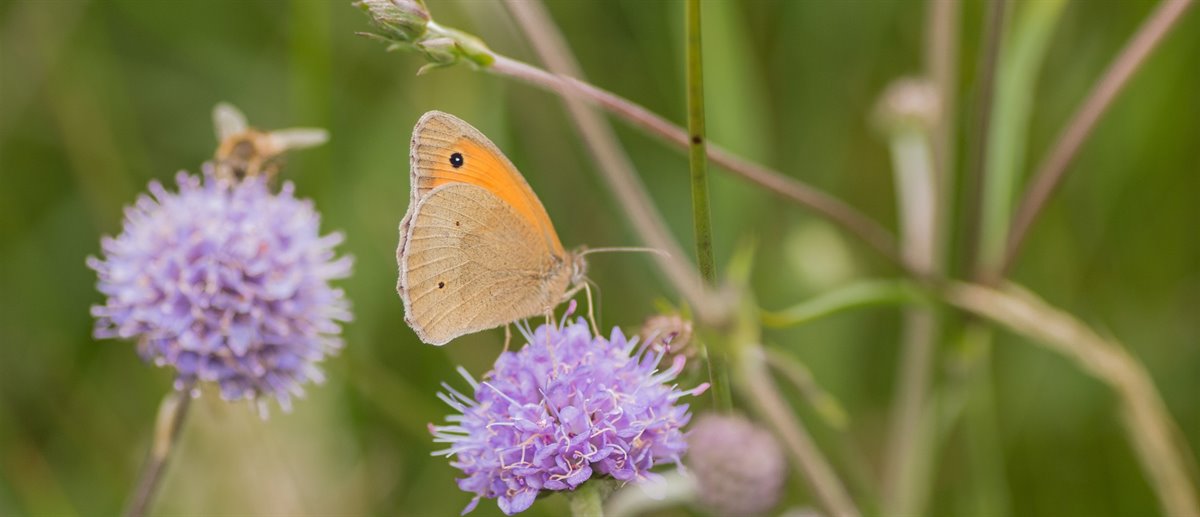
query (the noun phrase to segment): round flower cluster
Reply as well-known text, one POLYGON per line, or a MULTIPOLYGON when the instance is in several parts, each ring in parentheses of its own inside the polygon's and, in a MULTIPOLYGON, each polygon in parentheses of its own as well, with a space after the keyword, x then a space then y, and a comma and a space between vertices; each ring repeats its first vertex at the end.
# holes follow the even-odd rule
POLYGON ((703 393, 707 384, 682 392, 669 384, 683 368, 685 359, 678 355, 667 370, 656 370, 664 352, 650 353, 634 339, 628 339, 616 328, 609 339, 592 335, 583 318, 561 326, 543 326, 525 336, 529 344, 519 351, 502 353, 491 371, 478 383, 460 368, 473 389, 473 396, 464 395, 449 387, 440 397, 460 413, 448 417, 448 426, 430 426, 436 441, 451 444, 441 454, 454 457, 452 464, 467 476, 457 481, 461 489, 477 494, 463 513, 471 511, 481 498, 495 498, 502 512, 511 515, 527 509, 541 490, 572 490, 595 475, 609 476, 622 481, 638 481, 655 476, 648 470, 660 464, 678 462, 688 446, 681 429, 691 419, 687 404, 677 403, 682 396, 703 393))
POLYGON ((89 257, 87 263, 99 276, 98 288, 107 298, 104 304, 92 307, 96 338, 136 339, 140 356, 159 365, 175 368, 177 390, 198 380, 218 383, 222 397, 228 400, 274 398, 288 411, 292 396, 302 395, 301 384, 324 378, 315 364, 341 346, 340 323, 352 318, 342 290, 332 288, 328 281, 349 276, 352 259, 335 256, 334 247, 343 240, 342 234, 319 235, 319 217, 309 201, 296 199, 290 181, 274 195, 261 177, 233 185, 216 181, 208 168, 203 179, 180 172, 177 177, 179 192, 174 194, 155 181, 148 186, 152 196, 143 195, 126 211, 123 233, 102 239, 103 259, 89 257))
POLYGON ((786 479, 786 465, 781 447, 770 432, 739 416, 712 414, 705 414, 697 420, 688 437, 690 449, 686 463, 698 482, 697 498, 716 515, 727 516, 751 516, 766 513, 778 503, 783 484, 786 479))

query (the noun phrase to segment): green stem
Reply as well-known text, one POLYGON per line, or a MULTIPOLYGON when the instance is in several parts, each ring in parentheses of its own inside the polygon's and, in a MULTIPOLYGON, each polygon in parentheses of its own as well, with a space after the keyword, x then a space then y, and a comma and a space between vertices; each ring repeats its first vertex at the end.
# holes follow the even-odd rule
POLYGON ((689 0, 686 7, 687 37, 687 87, 689 154, 693 216, 697 261, 701 276, 711 285, 716 280, 715 263, 713 253, 707 163, 702 54, 700 0, 689 0))
POLYGON ((1011 33, 1002 45, 996 76, 995 96, 991 110, 992 116, 988 130, 982 182, 982 204, 979 249, 977 255, 976 274, 994 276, 1003 259, 1011 216, 1014 192, 1018 185, 1025 161, 1026 143, 1038 76, 1051 36, 1065 5, 1065 0, 1019 3, 1011 33))
POLYGON ((858 282, 812 298, 786 309, 772 312, 764 311, 761 317, 766 326, 780 328, 802 325, 835 314, 863 307, 890 305, 905 305, 924 300, 926 296, 910 282, 903 280, 871 280, 858 282))
POLYGON ((967 489, 967 496, 958 509, 966 514, 983 512, 997 517, 1011 515, 1011 507, 1009 503, 1009 488, 1006 481, 1000 436, 998 432, 994 383, 991 371, 990 352, 994 333, 976 321, 972 321, 963 338, 967 356, 976 359, 977 364, 966 365, 971 374, 965 391, 968 398, 963 419, 965 450, 969 471, 975 482, 967 489))
POLYGON ((573 492, 570 495, 570 500, 569 505, 572 517, 603 517, 604 513, 603 508, 603 501, 600 484, 600 480, 592 480, 581 485, 573 492))
POLYGON ((733 403, 729 370, 729 359, 727 354, 716 347, 707 346, 710 383, 710 388, 713 392, 714 406, 718 411, 729 412, 733 410, 733 403))
MULTIPOLYGON (((714 256, 708 179, 703 78, 703 65, 700 0, 688 0, 686 5, 687 57, 687 97, 688 113, 689 157, 694 231, 697 261, 700 275, 707 284, 713 285, 717 282, 714 256)), ((733 406, 729 377, 729 361, 725 351, 717 347, 709 347, 708 352, 710 375, 716 409, 729 412, 733 406)))

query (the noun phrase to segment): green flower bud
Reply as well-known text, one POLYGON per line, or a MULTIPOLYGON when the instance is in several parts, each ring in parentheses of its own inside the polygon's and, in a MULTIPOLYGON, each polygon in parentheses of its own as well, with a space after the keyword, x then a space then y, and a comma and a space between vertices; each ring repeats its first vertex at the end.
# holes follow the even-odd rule
POLYGON ((356 5, 367 12, 376 25, 385 32, 385 36, 402 42, 410 42, 415 41, 426 34, 430 20, 430 15, 422 0, 360 0, 356 5))

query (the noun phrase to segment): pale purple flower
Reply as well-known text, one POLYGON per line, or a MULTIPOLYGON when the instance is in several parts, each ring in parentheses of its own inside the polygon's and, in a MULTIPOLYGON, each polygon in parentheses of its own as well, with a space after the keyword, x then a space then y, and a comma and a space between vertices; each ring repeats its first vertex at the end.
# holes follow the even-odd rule
POLYGON ((349 276, 352 259, 335 255, 334 247, 344 239, 340 233, 319 235, 319 218, 310 201, 295 199, 293 184, 286 182, 278 193, 271 193, 264 178, 251 178, 238 184, 215 181, 208 166, 203 178, 181 172, 177 175, 178 193, 169 191, 156 181, 149 184, 150 195, 143 195, 126 210, 122 234, 102 239, 103 259, 88 257, 87 265, 98 273, 98 290, 108 297, 102 305, 92 306, 96 338, 136 339, 139 354, 146 360, 175 369, 177 390, 196 381, 216 382, 224 400, 256 400, 265 411, 265 398, 273 397, 288 411, 292 396, 302 396, 301 384, 324 379, 316 363, 342 346, 340 322, 350 321, 349 305, 342 290, 331 288, 329 281, 349 276))
POLYGON ((463 512, 470 512, 481 498, 495 498, 502 512, 511 515, 527 509, 541 490, 559 491, 572 490, 594 476, 606 476, 630 483, 656 476, 649 469, 663 463, 678 463, 688 447, 681 428, 691 419, 687 404, 678 403, 682 396, 700 394, 708 385, 681 391, 670 383, 683 368, 685 358, 679 355, 667 370, 657 371, 663 350, 653 354, 614 328, 609 339, 592 335, 587 324, 580 319, 560 327, 543 325, 531 334, 523 331, 529 344, 519 351, 501 353, 492 371, 477 383, 465 370, 459 369, 474 391, 469 397, 444 384, 447 393, 438 395, 460 413, 447 418, 449 425, 431 427, 436 441, 450 444, 441 454, 453 457, 452 464, 466 475, 458 480, 459 488, 477 495, 463 512))
POLYGON ((687 466, 698 482, 697 497, 714 515, 734 517, 754 516, 766 513, 778 503, 786 476, 786 464, 782 449, 771 433, 743 417, 735 415, 703 414, 696 422, 688 436, 690 451, 686 458, 687 466))

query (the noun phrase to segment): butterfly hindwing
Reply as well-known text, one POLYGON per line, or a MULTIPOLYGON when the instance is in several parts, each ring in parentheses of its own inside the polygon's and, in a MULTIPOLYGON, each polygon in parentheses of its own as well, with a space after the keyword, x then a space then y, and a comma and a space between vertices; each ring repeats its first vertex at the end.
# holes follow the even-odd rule
POLYGON ((515 320, 543 314, 547 307, 552 307, 566 288, 567 276, 553 273, 562 269, 560 259, 546 253, 538 241, 538 229, 534 228, 509 205, 483 188, 467 184, 448 184, 433 189, 412 211, 409 232, 405 239, 409 244, 409 252, 401 257, 400 291, 405 303, 406 320, 425 342, 442 344, 460 335, 496 327, 515 320))

